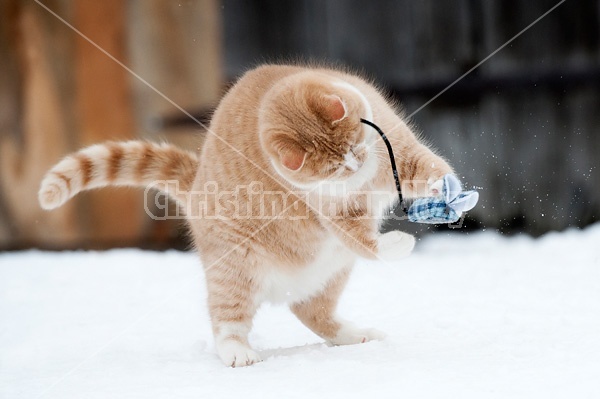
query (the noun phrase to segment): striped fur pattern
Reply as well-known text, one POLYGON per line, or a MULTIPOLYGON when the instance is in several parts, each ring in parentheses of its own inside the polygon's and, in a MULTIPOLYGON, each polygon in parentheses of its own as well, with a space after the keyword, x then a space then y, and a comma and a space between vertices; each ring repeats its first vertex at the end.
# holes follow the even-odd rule
POLYGON ((81 191, 109 186, 131 186, 146 187, 153 184, 156 188, 170 193, 176 201, 184 203, 186 199, 186 192, 190 190, 198 167, 198 155, 167 144, 158 144, 140 141, 130 141, 126 142, 109 142, 88 147, 66 157, 47 172, 41 184, 39 195, 39 201, 43 209, 53 209, 60 206, 81 191), (162 181, 174 181, 178 181, 178 187, 169 187, 162 181))

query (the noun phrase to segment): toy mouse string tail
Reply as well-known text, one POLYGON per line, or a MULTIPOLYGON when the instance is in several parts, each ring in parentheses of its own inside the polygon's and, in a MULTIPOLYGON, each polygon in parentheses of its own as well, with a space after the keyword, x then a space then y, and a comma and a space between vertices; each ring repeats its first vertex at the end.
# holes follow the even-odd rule
POLYGON ((372 122, 361 118, 360 121, 365 124, 369 125, 377 131, 383 140, 386 145, 390 159, 393 174, 395 182, 399 197, 400 205, 404 213, 409 213, 404 203, 403 197, 402 195, 401 186, 396 165, 392 147, 388 139, 382 130, 376 125, 372 122))

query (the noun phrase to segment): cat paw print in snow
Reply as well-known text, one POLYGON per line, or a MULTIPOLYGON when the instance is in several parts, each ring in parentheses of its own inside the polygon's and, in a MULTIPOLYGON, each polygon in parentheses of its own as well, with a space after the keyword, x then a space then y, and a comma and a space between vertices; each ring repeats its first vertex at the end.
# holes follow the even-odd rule
POLYGON ((478 192, 473 190, 469 191, 462 191, 461 184, 457 177, 451 174, 447 174, 443 178, 442 194, 440 196, 420 198, 416 199, 411 205, 408 210, 408 217, 411 222, 434 224, 453 223, 459 220, 463 212, 470 210, 477 204, 479 197, 478 192))

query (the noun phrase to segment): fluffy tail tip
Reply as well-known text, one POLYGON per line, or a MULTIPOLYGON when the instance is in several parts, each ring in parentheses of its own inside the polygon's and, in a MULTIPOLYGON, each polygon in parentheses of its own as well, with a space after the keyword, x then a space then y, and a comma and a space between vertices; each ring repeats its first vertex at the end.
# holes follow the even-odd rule
POLYGON ((66 187, 61 187, 61 182, 55 180, 47 177, 42 182, 38 197, 40 205, 43 209, 48 210, 54 209, 60 206, 65 203, 68 198, 67 194, 66 187))

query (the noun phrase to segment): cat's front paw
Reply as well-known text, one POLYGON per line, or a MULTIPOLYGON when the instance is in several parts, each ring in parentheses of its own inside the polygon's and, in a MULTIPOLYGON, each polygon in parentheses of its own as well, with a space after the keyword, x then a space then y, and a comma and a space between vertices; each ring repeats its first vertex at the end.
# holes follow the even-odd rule
POLYGON ((406 257, 411 253, 415 245, 415 237, 409 234, 399 231, 390 231, 378 237, 378 250, 377 254, 380 259, 387 262, 395 261, 406 257))
POLYGON ((431 197, 438 197, 442 195, 443 193, 444 182, 443 179, 437 179, 432 178, 428 179, 428 196, 431 197))
POLYGON ((226 366, 234 367, 239 367, 248 366, 261 361, 260 356, 248 346, 234 339, 226 339, 218 344, 217 349, 219 356, 226 366))
POLYGON ((344 323, 334 338, 328 340, 332 345, 350 345, 368 342, 374 340, 385 340, 386 334, 376 329, 370 328, 358 328, 349 323, 344 323))

